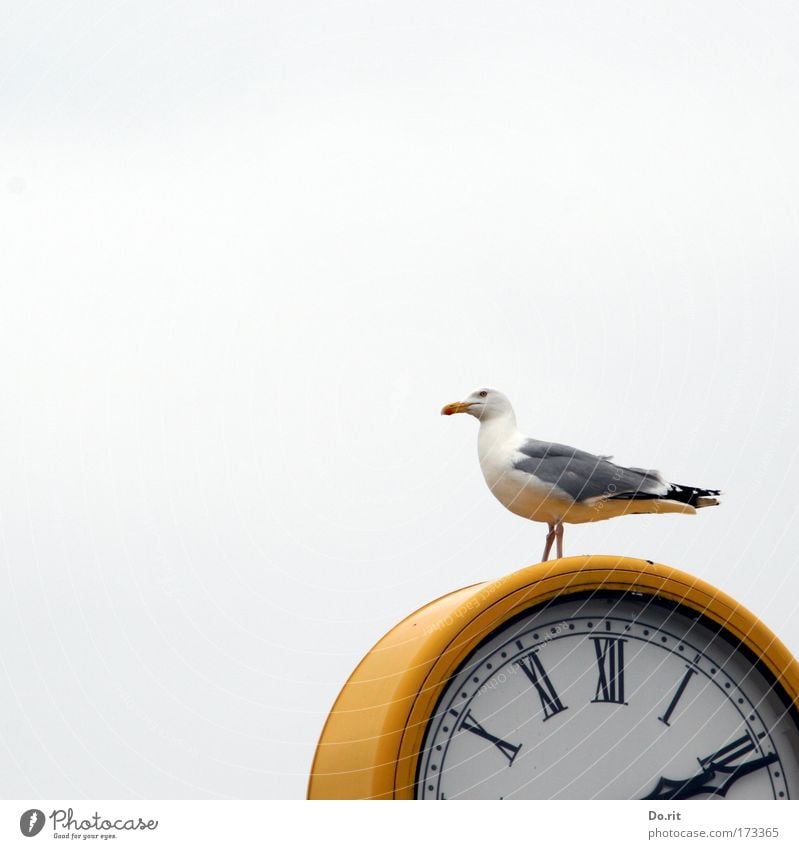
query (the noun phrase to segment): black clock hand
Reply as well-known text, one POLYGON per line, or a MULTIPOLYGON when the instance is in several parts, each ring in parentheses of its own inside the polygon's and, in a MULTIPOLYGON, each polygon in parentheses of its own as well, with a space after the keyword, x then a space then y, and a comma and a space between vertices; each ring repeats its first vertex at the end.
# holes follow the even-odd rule
POLYGON ((685 800, 703 794, 724 796, 737 780, 778 760, 777 753, 772 753, 736 766, 713 761, 700 773, 687 779, 677 780, 661 777, 652 792, 642 799, 648 800, 685 800), (719 780, 714 783, 718 775, 719 780))

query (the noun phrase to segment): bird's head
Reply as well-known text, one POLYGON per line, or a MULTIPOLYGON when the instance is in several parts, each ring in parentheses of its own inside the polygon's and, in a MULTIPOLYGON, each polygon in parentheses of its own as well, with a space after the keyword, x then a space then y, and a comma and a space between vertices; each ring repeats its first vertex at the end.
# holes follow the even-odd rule
POLYGON ((462 401, 452 403, 442 407, 441 415, 451 415, 459 413, 466 413, 473 416, 481 421, 485 421, 514 413, 507 397, 502 393, 496 390, 488 388, 481 388, 473 392, 462 401))

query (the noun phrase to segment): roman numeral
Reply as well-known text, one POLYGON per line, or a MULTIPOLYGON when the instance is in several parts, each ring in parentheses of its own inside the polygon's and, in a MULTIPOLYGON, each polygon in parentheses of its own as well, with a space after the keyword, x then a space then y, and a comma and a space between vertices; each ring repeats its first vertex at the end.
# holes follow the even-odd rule
POLYGON ((552 683, 543 667, 537 652, 534 651, 525 657, 520 658, 517 662, 536 690, 540 698, 545 721, 560 712, 567 709, 562 703, 552 683))
POLYGON ((749 732, 729 743, 714 753, 703 758, 697 758, 701 772, 684 779, 673 779, 661 777, 652 791, 643 798, 654 800, 684 800, 703 795, 725 797, 735 783, 744 777, 779 761, 778 755, 774 752, 735 764, 754 750, 756 745, 749 732))
POLYGON ((715 769, 728 766, 733 762, 740 759, 755 749, 755 743, 748 731, 746 734, 728 744, 716 752, 703 758, 697 758, 703 770, 711 767, 715 769))
POLYGON ((669 720, 676 706, 683 694, 692 676, 697 674, 697 670, 693 667, 689 665, 685 667, 687 670, 678 687, 671 701, 663 715, 657 718, 669 727, 669 720))
POLYGON ((494 735, 485 729, 475 718, 470 709, 464 715, 461 725, 461 729, 471 732, 485 740, 492 743, 508 761, 509 766, 512 764, 522 745, 514 745, 494 735))
POLYGON ((625 704, 624 695, 624 665, 623 646, 626 640, 617 638, 590 637, 594 644, 598 669, 598 679, 595 696, 592 702, 599 702, 625 704))

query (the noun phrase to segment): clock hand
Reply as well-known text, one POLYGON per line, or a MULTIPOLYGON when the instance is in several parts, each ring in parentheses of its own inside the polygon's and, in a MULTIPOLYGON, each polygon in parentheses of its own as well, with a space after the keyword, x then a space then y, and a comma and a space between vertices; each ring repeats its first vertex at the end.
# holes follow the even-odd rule
POLYGON ((713 761, 701 772, 687 779, 679 780, 661 777, 652 792, 644 797, 645 800, 685 800, 703 794, 724 796, 737 780, 778 760, 776 752, 734 766, 713 761), (718 775, 718 782, 714 782, 718 775))

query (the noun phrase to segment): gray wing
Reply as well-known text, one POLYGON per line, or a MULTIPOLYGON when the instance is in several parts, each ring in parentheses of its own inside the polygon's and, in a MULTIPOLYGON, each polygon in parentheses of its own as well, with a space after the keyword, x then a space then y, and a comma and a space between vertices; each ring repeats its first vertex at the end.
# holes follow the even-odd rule
POLYGON ((515 469, 534 475, 547 483, 555 485, 579 502, 599 497, 632 496, 640 494, 663 495, 668 489, 668 485, 656 471, 616 465, 604 457, 557 443, 551 443, 529 439, 518 450, 525 456, 513 463, 515 469))

